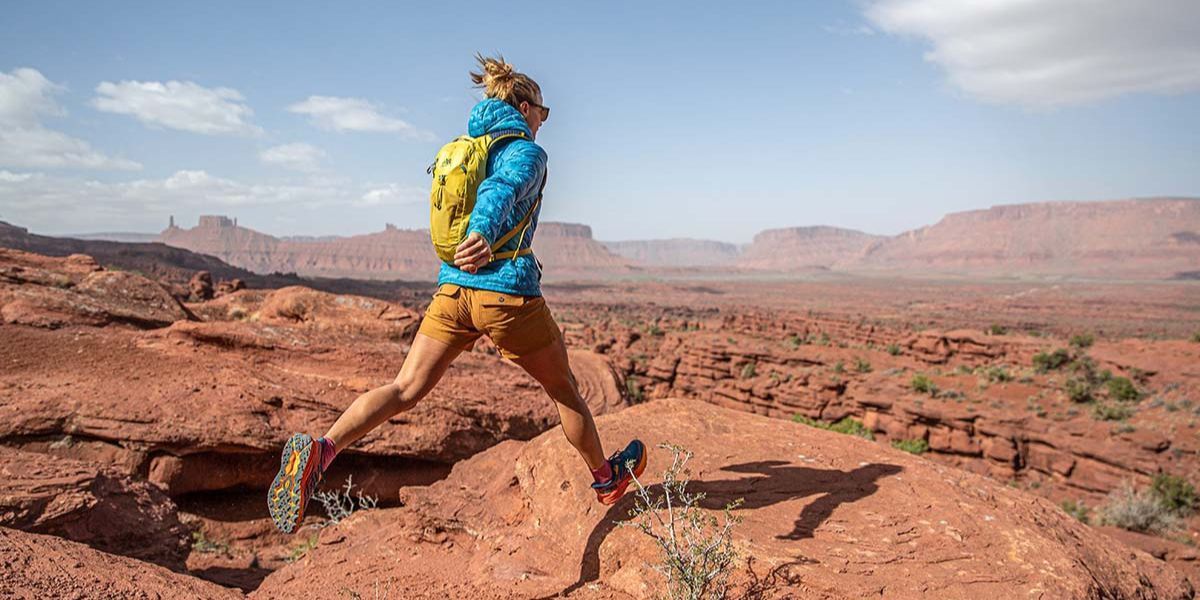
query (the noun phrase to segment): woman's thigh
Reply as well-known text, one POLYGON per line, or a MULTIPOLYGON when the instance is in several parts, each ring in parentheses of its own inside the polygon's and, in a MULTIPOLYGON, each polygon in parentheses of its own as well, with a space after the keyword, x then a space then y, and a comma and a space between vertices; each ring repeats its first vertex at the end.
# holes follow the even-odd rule
POLYGON ((418 332, 395 380, 396 384, 400 386, 405 396, 416 399, 424 396, 436 385, 451 364, 463 350, 459 347, 418 332))

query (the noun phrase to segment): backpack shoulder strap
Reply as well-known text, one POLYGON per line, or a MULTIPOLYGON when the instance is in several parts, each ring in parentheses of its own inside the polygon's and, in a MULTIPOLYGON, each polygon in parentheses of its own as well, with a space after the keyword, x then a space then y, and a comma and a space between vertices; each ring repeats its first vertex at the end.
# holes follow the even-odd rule
POLYGON ((544 190, 548 177, 548 169, 544 174, 535 200, 516 227, 500 238, 497 242, 492 245, 493 255, 492 260, 507 258, 511 256, 514 260, 518 256, 531 253, 532 248, 520 249, 525 233, 531 223, 533 216, 542 200, 544 190), (521 234, 517 250, 509 252, 494 253, 519 233, 521 234))

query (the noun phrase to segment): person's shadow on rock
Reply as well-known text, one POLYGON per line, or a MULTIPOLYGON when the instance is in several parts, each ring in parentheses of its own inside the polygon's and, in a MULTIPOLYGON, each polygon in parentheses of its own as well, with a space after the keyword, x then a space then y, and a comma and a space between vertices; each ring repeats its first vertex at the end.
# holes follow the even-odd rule
MULTIPOLYGON (((687 487, 688 492, 706 494, 699 506, 717 511, 739 498, 744 501, 738 510, 757 509, 787 501, 817 495, 821 496, 806 506, 795 520, 792 530, 778 534, 776 539, 799 540, 812 537, 814 532, 840 505, 854 502, 877 492, 879 479, 903 471, 899 465, 870 463, 849 471, 833 469, 819 469, 793 465, 785 461, 759 461, 723 466, 720 471, 755 474, 751 477, 728 480, 691 480, 687 487)), ((600 577, 599 549, 603 541, 618 526, 618 522, 628 520, 628 513, 636 504, 633 490, 610 508, 588 537, 581 562, 579 578, 569 587, 551 597, 567 595, 600 577)), ((646 488, 652 497, 663 494, 661 485, 655 484, 646 488)))

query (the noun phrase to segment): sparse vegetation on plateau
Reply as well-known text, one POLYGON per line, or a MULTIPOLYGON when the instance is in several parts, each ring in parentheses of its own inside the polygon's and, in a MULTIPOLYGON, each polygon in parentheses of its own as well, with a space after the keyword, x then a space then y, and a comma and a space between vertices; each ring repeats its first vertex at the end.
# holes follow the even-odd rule
POLYGON ((1191 337, 1191 341, 1194 343, 1200 343, 1200 332, 1195 332, 1191 337))
POLYGON ((1100 523, 1138 532, 1149 533, 1163 533, 1177 528, 1180 522, 1179 518, 1157 495, 1152 488, 1136 490, 1131 483, 1126 482, 1118 489, 1109 494, 1107 502, 1100 510, 1100 523))
POLYGON ((756 362, 750 361, 743 366, 741 373, 741 377, 744 379, 748 379, 756 375, 756 362))
POLYGON ((1057 349, 1052 352, 1040 352, 1034 355, 1032 362, 1033 366, 1038 373, 1046 373, 1052 370, 1056 370, 1067 364, 1071 358, 1068 352, 1064 349, 1057 349))
POLYGON ((1006 335, 1008 332, 1008 328, 1001 325, 993 324, 985 330, 987 334, 992 335, 1006 335))
POLYGON ((644 395, 637 377, 629 376, 625 381, 626 390, 628 397, 636 403, 641 403, 644 399, 644 395))
POLYGON ((1092 411, 1093 417, 1098 420, 1105 421, 1122 421, 1131 417, 1134 413, 1133 407, 1123 403, 1107 401, 1102 401, 1093 403, 1092 411))
POLYGON ((672 463, 662 474, 662 484, 656 493, 635 477, 636 495, 635 506, 629 512, 630 520, 618 522, 620 526, 635 528, 653 539, 660 549, 662 562, 650 566, 663 575, 666 583, 666 597, 672 600, 717 600, 725 597, 728 589, 728 579, 737 556, 732 540, 732 529, 742 520, 731 513, 742 503, 740 499, 724 505, 722 520, 702 509, 701 504, 705 497, 705 493, 692 493, 686 490, 691 473, 686 466, 693 453, 677 445, 662 444, 658 446, 672 453, 672 463))
POLYGON ((860 357, 855 357, 854 362, 854 368, 856 372, 861 373, 868 373, 872 371, 872 367, 870 363, 864 359, 860 357))
POLYGON ((1114 400, 1125 402, 1135 402, 1141 399, 1141 393, 1128 378, 1122 377, 1114 377, 1107 382, 1109 396, 1114 400))
POLYGON ((213 553, 226 555, 230 555, 230 547, 228 543, 209 539, 203 530, 197 530, 192 533, 193 542, 192 543, 192 550, 196 552, 205 553, 213 553))
POLYGON ((1081 350, 1091 347, 1095 341, 1094 335, 1090 333, 1081 333, 1072 336, 1069 341, 1069 345, 1073 348, 1081 350))
POLYGON ((888 345, 886 349, 889 354, 893 356, 899 355, 901 351, 899 345, 893 343, 888 345))
POLYGON ((1163 473, 1159 473, 1153 478, 1150 490, 1165 508, 1180 517, 1187 517, 1200 508, 1200 504, 1195 487, 1188 481, 1181 477, 1163 473))

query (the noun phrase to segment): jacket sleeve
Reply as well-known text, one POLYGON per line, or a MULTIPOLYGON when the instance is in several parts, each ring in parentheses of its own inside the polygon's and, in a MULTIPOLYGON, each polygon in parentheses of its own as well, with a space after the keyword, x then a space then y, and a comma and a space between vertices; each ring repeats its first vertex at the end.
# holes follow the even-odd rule
POLYGON ((471 215, 468 233, 478 232, 491 244, 506 232, 505 227, 517 201, 535 192, 545 173, 547 156, 541 147, 531 142, 518 140, 501 149, 502 155, 498 157, 498 163, 492 174, 483 180, 478 187, 475 206, 471 215))

